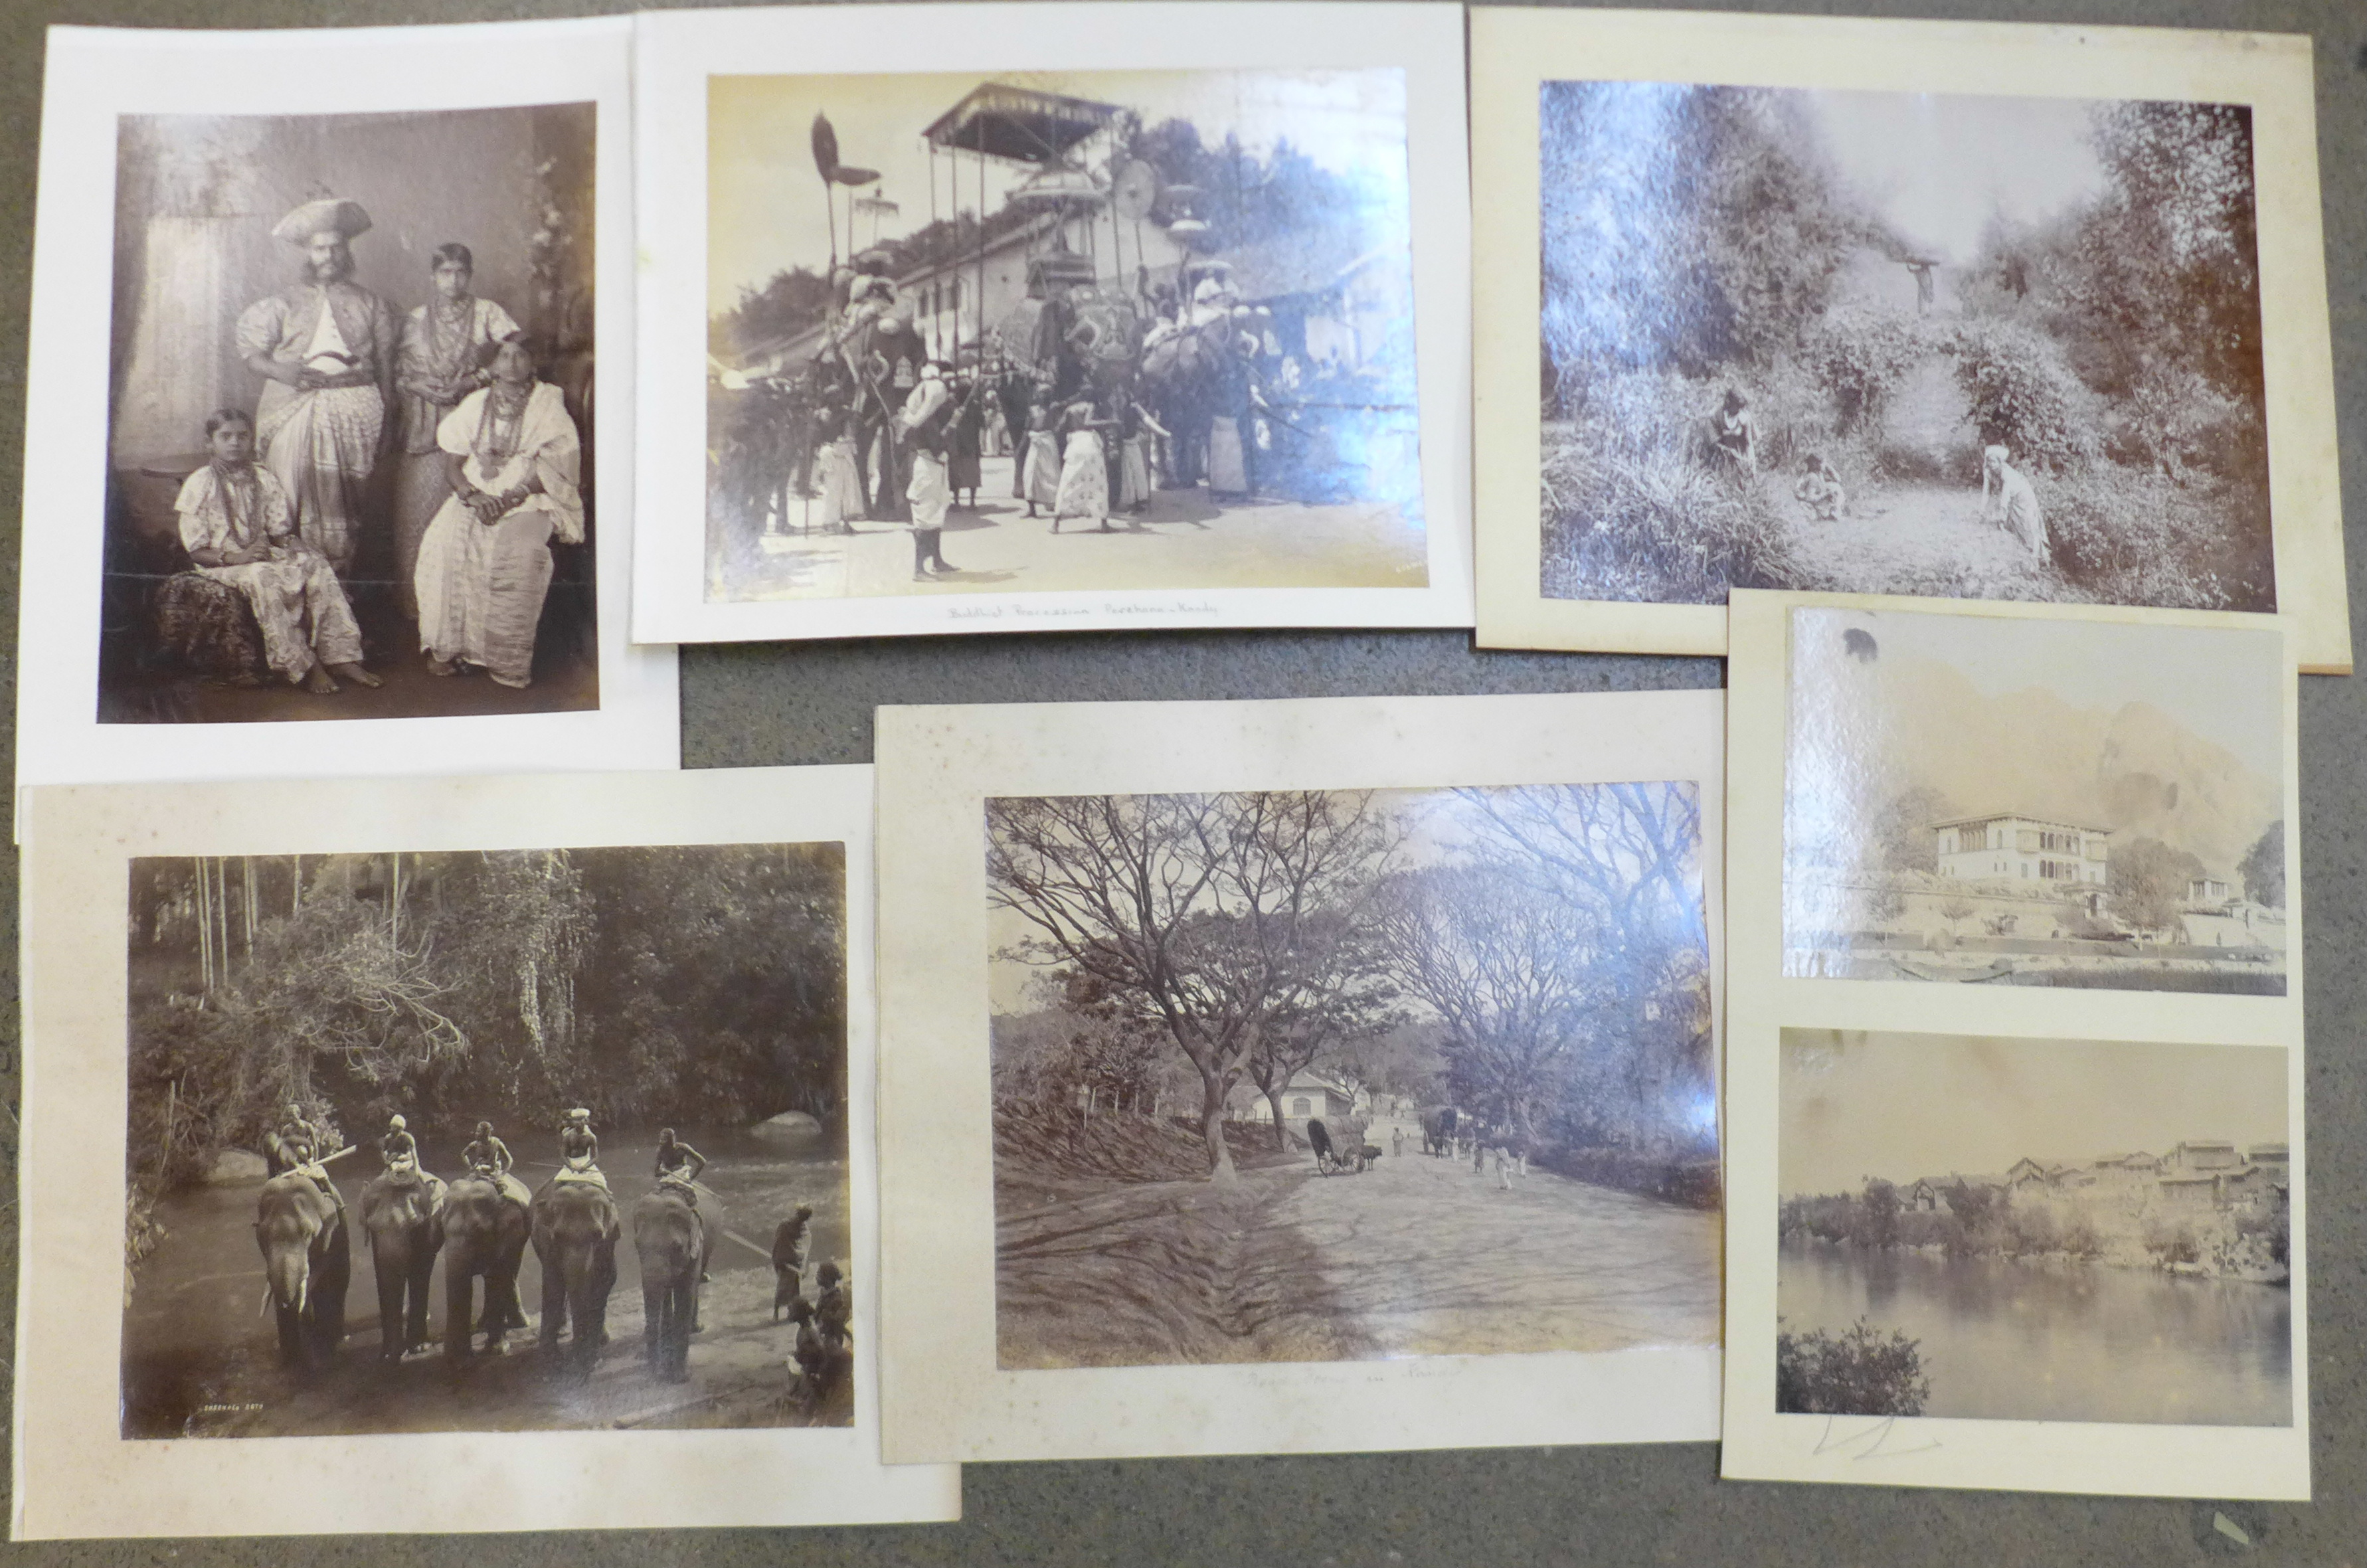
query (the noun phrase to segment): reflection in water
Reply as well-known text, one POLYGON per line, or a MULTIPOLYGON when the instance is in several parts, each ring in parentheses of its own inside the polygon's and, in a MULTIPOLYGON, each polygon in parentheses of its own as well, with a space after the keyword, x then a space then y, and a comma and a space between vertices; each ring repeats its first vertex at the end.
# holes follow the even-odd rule
POLYGON ((1816 1240, 1787 1240, 1779 1257, 1779 1312, 1787 1330, 1841 1333, 1862 1315, 1884 1333, 1896 1329, 1917 1340, 1931 1392, 1923 1415, 1942 1417, 2283 1426, 2292 1425, 2290 1291, 2282 1287, 2226 1280, 2173 1278, 2148 1271, 2093 1266, 2027 1264, 1992 1258, 1958 1259, 1845 1246, 1816 1240))

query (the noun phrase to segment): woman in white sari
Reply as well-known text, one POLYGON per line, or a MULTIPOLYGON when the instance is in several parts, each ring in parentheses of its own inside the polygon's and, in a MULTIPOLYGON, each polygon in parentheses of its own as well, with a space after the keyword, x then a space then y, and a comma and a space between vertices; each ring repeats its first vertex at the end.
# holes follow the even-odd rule
POLYGON ((523 332, 504 336, 491 363, 493 383, 467 396, 439 425, 437 437, 453 493, 437 512, 422 541, 415 578, 422 646, 436 675, 459 675, 464 666, 482 667, 502 686, 523 689, 529 684, 537 631, 552 571, 549 542, 581 544, 586 538, 579 483, 581 443, 558 386, 539 381, 523 332))

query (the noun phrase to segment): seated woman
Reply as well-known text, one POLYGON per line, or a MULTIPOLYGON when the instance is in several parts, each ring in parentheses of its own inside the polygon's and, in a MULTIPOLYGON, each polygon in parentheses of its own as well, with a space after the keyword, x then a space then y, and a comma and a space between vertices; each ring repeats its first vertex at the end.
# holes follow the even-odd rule
POLYGON ((205 420, 210 461, 187 477, 176 501, 181 540, 199 574, 237 590, 246 599, 262 634, 266 659, 272 670, 317 695, 339 691, 331 670, 364 687, 378 687, 382 682, 361 666, 362 641, 349 604, 327 559, 298 535, 294 506, 275 475, 255 460, 255 427, 249 415, 224 407, 205 420))
POLYGON ((503 337, 491 362, 493 384, 468 394, 437 428, 451 490, 422 540, 415 578, 421 642, 434 674, 451 676, 466 666, 483 668, 502 686, 522 689, 529 685, 538 626, 553 570, 549 543, 581 544, 586 535, 579 483, 580 438, 557 386, 538 381, 524 333, 515 331, 503 337))

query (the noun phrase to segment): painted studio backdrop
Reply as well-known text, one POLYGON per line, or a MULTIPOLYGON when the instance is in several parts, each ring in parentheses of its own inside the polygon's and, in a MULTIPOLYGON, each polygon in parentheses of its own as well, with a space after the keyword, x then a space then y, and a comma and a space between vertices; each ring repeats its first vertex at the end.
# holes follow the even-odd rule
POLYGON ((124 116, 119 130, 105 599, 98 706, 101 722, 223 722, 550 711, 596 708, 592 324, 594 106, 570 105, 345 116, 124 116), (232 414, 249 421, 252 466, 237 448, 232 414))

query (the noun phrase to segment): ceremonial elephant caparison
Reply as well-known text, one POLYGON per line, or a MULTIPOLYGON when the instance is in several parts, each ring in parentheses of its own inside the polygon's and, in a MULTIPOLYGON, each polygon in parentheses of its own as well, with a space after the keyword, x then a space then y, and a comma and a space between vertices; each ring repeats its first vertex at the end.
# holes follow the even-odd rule
POLYGON ((311 1176, 291 1171, 267 1180, 259 1191, 255 1231, 276 1316, 282 1359, 307 1371, 327 1364, 342 1341, 351 1264, 349 1230, 342 1205, 311 1176))
POLYGON ((662 1184, 637 1202, 633 1214, 633 1233, 644 1298, 646 1355, 651 1374, 672 1382, 686 1379, 689 1338, 697 1329, 699 1281, 708 1268, 723 1220, 716 1198, 703 1191, 696 1204, 671 1184, 662 1184))
POLYGON ((570 1329, 568 1365, 588 1373, 606 1339, 605 1309, 617 1278, 616 1249, 622 1232, 616 1202, 605 1187, 591 1181, 554 1178, 534 1194, 531 1237, 542 1275, 542 1307, 539 1339, 546 1353, 556 1353, 562 1329, 570 1329))

